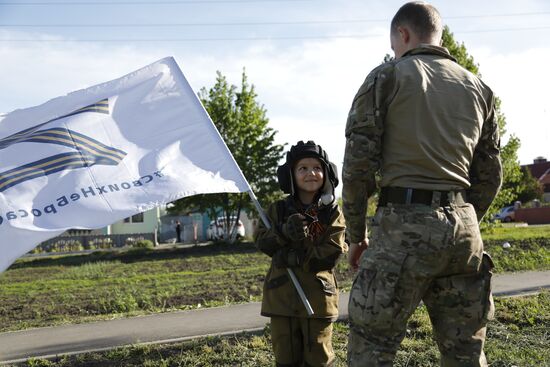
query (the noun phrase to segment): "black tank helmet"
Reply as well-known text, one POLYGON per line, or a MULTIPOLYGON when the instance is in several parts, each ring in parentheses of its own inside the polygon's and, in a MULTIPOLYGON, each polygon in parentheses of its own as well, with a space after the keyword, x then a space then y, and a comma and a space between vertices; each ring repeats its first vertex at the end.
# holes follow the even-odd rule
POLYGON ((293 195, 295 194, 294 180, 292 174, 294 166, 299 159, 306 158, 316 158, 320 160, 324 169, 324 183, 321 189, 320 201, 325 205, 331 204, 335 198, 335 189, 339 183, 336 165, 330 162, 327 153, 318 145, 313 140, 306 143, 299 141, 296 145, 292 146, 286 157, 286 162, 277 168, 277 175, 280 188, 284 192, 293 195))

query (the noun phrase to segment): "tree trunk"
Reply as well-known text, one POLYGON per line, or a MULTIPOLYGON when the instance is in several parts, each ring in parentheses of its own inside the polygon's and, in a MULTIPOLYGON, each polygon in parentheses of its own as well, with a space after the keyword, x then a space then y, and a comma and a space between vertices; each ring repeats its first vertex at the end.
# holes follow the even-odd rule
POLYGON ((237 231, 240 215, 242 208, 243 202, 242 195, 243 197, 242 193, 239 198, 236 217, 235 221, 230 228, 232 228, 231 234, 229 238, 229 242, 233 245, 236 241, 238 231, 237 231))

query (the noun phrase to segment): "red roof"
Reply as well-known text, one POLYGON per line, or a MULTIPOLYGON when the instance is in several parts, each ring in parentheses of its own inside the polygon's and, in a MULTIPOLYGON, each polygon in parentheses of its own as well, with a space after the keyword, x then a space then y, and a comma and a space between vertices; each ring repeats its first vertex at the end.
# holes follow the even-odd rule
POLYGON ((543 185, 548 184, 550 184, 550 169, 548 169, 542 176, 539 180, 543 185))
MULTIPOLYGON (((548 162, 537 163, 529 165, 523 166, 528 168, 531 172, 531 173, 536 179, 540 179, 549 169, 550 171, 550 162, 546 161, 548 162)), ((547 174, 550 175, 550 172, 547 174)))

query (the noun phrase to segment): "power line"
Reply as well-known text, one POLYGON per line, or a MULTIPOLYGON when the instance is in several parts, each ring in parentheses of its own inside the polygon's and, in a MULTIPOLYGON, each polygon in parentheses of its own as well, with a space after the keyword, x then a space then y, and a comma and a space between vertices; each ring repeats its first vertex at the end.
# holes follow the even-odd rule
MULTIPOLYGON (((178 38, 130 39, 76 39, 72 40, 68 39, 0 39, 0 42, 31 42, 68 43, 82 43, 97 42, 114 43, 123 42, 127 43, 136 42, 140 43, 153 42, 200 42, 223 41, 259 41, 282 40, 297 40, 320 39, 334 39, 357 38, 368 38, 385 36, 385 34, 358 34, 356 35, 337 35, 319 36, 315 35, 309 36, 275 36, 271 37, 267 36, 261 37, 234 37, 212 38, 178 38)), ((541 30, 550 29, 550 26, 542 26, 540 27, 510 28, 496 29, 464 30, 466 31, 454 31, 454 33, 479 33, 502 32, 524 31, 541 30)))
POLYGON ((22 5, 35 5, 52 6, 61 5, 65 6, 70 5, 98 5, 102 6, 117 5, 166 5, 189 4, 212 4, 235 3, 254 3, 277 2, 298 2, 314 1, 312 0, 161 0, 157 1, 115 1, 111 2, 101 1, 95 1, 67 2, 59 1, 37 2, 0 2, 0 6, 7 5, 13 6, 22 5))
MULTIPOLYGON (((196 23, 151 23, 139 24, 135 23, 125 24, 0 24, 0 27, 24 27, 79 28, 101 27, 108 28, 121 28, 125 27, 132 28, 167 27, 190 27, 213 26, 253 26, 276 25, 301 25, 324 24, 362 23, 389 22, 389 19, 359 19, 337 20, 316 20, 282 21, 239 22, 218 22, 196 23)), ((466 15, 446 17, 445 19, 463 19, 482 18, 505 17, 531 16, 540 15, 548 15, 550 12, 532 12, 528 13, 512 13, 494 14, 472 15, 466 15)))

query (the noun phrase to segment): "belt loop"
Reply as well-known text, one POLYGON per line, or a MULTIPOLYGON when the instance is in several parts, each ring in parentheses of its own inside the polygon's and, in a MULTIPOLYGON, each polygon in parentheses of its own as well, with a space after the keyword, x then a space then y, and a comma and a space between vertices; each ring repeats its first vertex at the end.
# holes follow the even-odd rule
POLYGON ((412 197, 413 189, 411 188, 407 188, 406 191, 406 199, 405 203, 406 205, 410 205, 412 201, 412 197))
POLYGON ((457 196, 455 192, 454 191, 451 191, 447 192, 447 198, 448 204, 449 206, 458 204, 456 202, 457 196))
POLYGON ((433 191, 432 196, 431 207, 434 209, 438 208, 442 205, 440 205, 441 201, 441 192, 437 191, 433 191))

